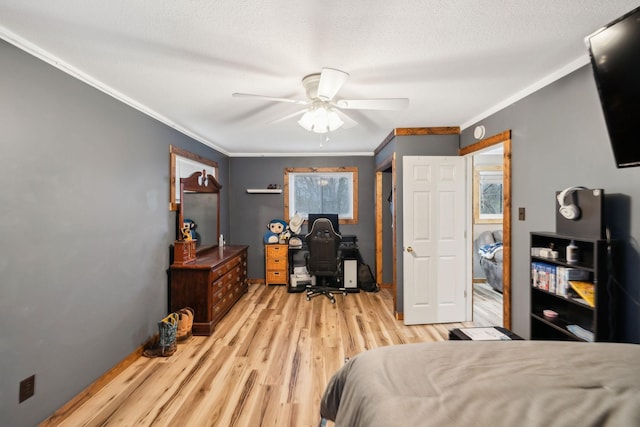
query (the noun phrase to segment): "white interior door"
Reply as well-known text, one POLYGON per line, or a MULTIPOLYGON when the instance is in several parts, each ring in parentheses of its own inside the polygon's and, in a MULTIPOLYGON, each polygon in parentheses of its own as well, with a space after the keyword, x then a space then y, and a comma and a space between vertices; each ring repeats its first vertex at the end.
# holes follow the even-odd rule
POLYGON ((404 324, 419 324, 460 322, 465 320, 467 255, 465 226, 466 210, 466 160, 462 157, 404 156, 403 161, 403 285, 404 324))

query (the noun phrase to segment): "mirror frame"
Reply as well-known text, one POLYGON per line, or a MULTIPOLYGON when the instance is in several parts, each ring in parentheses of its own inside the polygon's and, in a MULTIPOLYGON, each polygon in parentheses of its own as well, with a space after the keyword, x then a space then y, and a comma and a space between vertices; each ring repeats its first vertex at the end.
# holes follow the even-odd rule
POLYGON ((181 148, 170 145, 169 148, 170 155, 169 206, 169 211, 177 211, 180 203, 179 184, 178 179, 187 178, 191 173, 205 170, 209 172, 212 176, 217 177, 218 173, 218 163, 214 161, 181 148), (197 170, 194 171, 193 167, 197 167, 197 170))
MULTIPOLYGON (((185 192, 204 193, 209 193, 218 194, 216 213, 217 220, 216 225, 216 238, 220 235, 220 199, 219 194, 222 187, 213 175, 207 174, 205 170, 199 172, 195 172, 186 178, 180 178, 180 201, 184 200, 183 196, 185 192)), ((182 202, 178 206, 178 223, 176 232, 179 240, 183 240, 180 230, 181 225, 184 221, 184 207, 182 202)), ((214 248, 218 246, 216 239, 213 245, 203 246, 197 249, 196 253, 202 252, 208 249, 214 248)))

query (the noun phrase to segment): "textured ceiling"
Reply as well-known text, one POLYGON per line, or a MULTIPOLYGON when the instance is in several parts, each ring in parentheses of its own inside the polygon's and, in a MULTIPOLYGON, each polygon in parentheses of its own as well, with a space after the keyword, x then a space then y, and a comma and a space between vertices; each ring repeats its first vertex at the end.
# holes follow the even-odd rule
POLYGON ((132 1, 62 0, 56 1, 0 0, 0 37, 216 149, 228 155, 335 154, 371 153, 395 127, 459 126, 463 129, 516 99, 588 62, 584 37, 614 19, 638 6, 637 0, 526 0, 366 0, 339 1, 233 0, 142 0, 132 1), (234 91, 305 100, 301 78, 324 67, 341 69, 352 75, 337 95, 342 98, 358 99, 365 98, 409 97, 411 106, 405 111, 348 111, 359 125, 331 133, 329 142, 320 147, 320 135, 305 131, 292 119, 276 123, 271 122, 301 109, 296 105, 230 97, 234 91))

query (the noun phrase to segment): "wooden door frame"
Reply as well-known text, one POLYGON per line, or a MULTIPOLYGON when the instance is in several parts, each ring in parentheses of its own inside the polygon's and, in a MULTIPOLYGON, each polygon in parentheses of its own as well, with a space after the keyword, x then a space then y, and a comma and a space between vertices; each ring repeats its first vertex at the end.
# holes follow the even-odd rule
POLYGON ((511 131, 508 130, 503 132, 481 140, 459 150, 459 155, 462 156, 472 155, 479 151, 498 144, 503 144, 503 326, 509 330, 511 327, 511 258, 512 254, 511 247, 511 156, 512 149, 511 138, 511 131))

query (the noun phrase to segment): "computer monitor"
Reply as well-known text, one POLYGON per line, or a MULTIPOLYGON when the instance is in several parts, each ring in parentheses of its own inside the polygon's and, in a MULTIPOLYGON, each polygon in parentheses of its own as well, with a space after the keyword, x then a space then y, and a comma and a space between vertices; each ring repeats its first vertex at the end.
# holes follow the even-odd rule
POLYGON ((340 233, 339 228, 339 219, 338 214, 324 213, 308 213, 308 232, 310 232, 313 224, 316 219, 321 218, 326 218, 330 220, 335 232, 339 234, 340 233))

